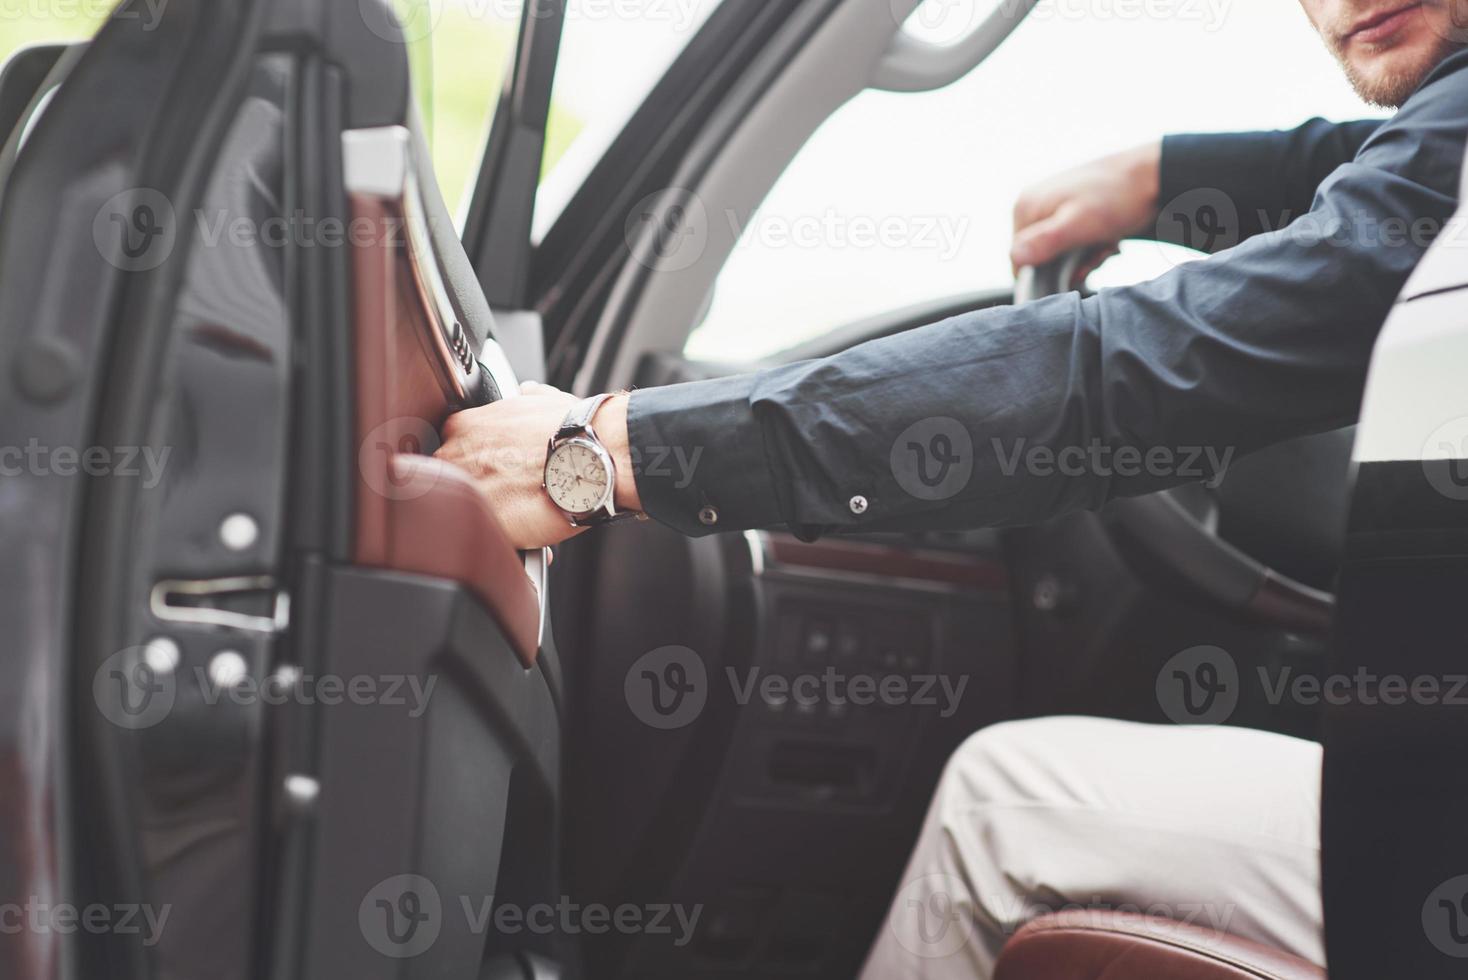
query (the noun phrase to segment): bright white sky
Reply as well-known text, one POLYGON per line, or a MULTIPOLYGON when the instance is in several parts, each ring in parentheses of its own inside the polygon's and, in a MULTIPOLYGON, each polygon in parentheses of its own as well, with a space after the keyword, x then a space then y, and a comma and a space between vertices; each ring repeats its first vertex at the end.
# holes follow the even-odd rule
MULTIPOLYGON (((776 187, 725 271, 710 316, 690 342, 690 353, 723 359, 757 357, 847 322, 927 299, 1008 283, 1009 210, 1024 186, 1050 172, 1171 132, 1290 127, 1314 115, 1341 120, 1379 114, 1356 99, 1296 3, 1289 0, 1046 0, 988 62, 949 89, 927 94, 864 93, 827 123, 776 187), (884 246, 839 229, 840 223, 887 221, 905 221, 905 241, 884 246)), ((579 175, 715 4, 714 0, 640 0, 657 18, 596 17, 594 4, 620 0, 573 0, 556 95, 591 125, 542 199, 554 198, 557 178, 569 182, 579 175), (575 2, 589 5, 578 19, 575 2)), ((1162 271, 1178 258, 1155 246, 1138 244, 1103 270, 1097 282, 1129 282, 1162 271)), ((961 30, 995 0, 929 0, 927 36, 943 41, 961 30)))

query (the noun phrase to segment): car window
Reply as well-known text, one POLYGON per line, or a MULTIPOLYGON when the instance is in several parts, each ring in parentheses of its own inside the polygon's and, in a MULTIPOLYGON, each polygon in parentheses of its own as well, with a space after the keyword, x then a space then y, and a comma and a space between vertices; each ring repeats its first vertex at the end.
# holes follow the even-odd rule
MULTIPOLYGON (((569 0, 548 128, 542 187, 537 201, 536 238, 549 227, 649 91, 722 0, 569 0)), ((479 168, 487 135, 517 38, 525 0, 391 0, 406 36, 416 95, 441 192, 450 211, 462 217, 479 168)), ((26 44, 90 38, 114 5, 114 0, 59 0, 55 3, 16 4, 9 16, 0 9, 0 60, 26 44)), ((166 2, 122 4, 119 16, 157 17, 166 13, 166 2)))
POLYGON ((407 39, 414 90, 441 193, 450 212, 461 216, 478 170, 490 122, 515 45, 521 9, 520 0, 392 0, 407 39))
POLYGON ((723 0, 570 0, 553 91, 553 109, 547 132, 546 165, 536 204, 534 234, 537 242, 547 231, 647 95, 723 0))
MULTIPOLYGON (((554 88, 536 214, 536 238, 549 227, 642 100, 721 0, 569 0, 554 88)), ((462 218, 478 172, 487 135, 513 54, 525 0, 392 0, 409 38, 414 82, 438 179, 448 207, 462 218)))
MULTIPOLYGON (((736 362, 772 354, 839 326, 911 304, 1012 283, 1008 253, 1013 202, 1024 187, 1046 175, 1169 132, 1287 128, 1315 115, 1344 120, 1382 114, 1357 100, 1297 4, 1188 0, 1096 3, 1089 0, 1045 0, 987 62, 953 86, 926 94, 862 93, 817 131, 753 217, 727 216, 740 230, 740 242, 721 274, 710 311, 686 344, 690 357, 736 362)), ((1133 282, 1160 273, 1181 259, 1180 250, 1136 242, 1092 278, 1097 285, 1133 282)), ((956 19, 971 24, 976 0, 927 0, 905 28, 936 41, 950 40, 956 19)))
MULTIPOLYGON (((34 44, 76 41, 91 38, 114 7, 115 0, 71 0, 73 2, 0 4, 0 64, 21 48, 34 44)), ((119 15, 134 14, 146 25, 155 22, 161 11, 156 0, 152 6, 140 3, 125 6, 119 15)))
MULTIPOLYGON (((508 57, 512 51, 521 7, 521 0, 391 0, 406 37, 421 114, 445 201, 452 210, 462 201, 478 167, 489 118, 498 95, 508 57)), ((141 21, 146 30, 167 14, 167 0, 137 0, 119 4, 114 0, 57 0, 50 2, 0 4, 0 61, 29 44, 89 39, 109 15, 141 21)))

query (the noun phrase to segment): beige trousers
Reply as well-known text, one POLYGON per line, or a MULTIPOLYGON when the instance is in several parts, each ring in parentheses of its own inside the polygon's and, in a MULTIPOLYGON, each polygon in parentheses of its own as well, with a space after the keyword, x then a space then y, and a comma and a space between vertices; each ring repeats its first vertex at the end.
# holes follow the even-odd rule
POLYGON ((1324 963, 1319 872, 1319 815, 1320 747, 1312 742, 1237 728, 1155 726, 1088 718, 1052 718, 995 725, 973 736, 958 749, 945 770, 908 868, 862 974, 864 980, 987 980, 1006 938, 1034 917, 1076 906, 1148 913, 1189 922, 1204 929, 1260 941, 1317 963, 1324 963))

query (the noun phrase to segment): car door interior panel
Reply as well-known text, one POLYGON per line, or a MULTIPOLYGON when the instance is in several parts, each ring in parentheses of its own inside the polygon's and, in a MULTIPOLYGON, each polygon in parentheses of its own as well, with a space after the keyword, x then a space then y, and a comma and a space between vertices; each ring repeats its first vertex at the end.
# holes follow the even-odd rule
MULTIPOLYGON (((119 479, 82 484, 35 470, 5 484, 7 554, 29 557, 6 565, 5 622, 22 641, 6 649, 18 682, 5 712, 4 755, 16 778, 6 791, 6 824, 27 842, 25 858, 5 865, 5 901, 60 893, 139 903, 144 885, 176 897, 199 887, 186 866, 226 866, 248 849, 258 826, 250 790, 260 755, 240 734, 240 716, 225 710, 210 738, 167 739, 141 726, 150 704, 122 698, 117 708, 139 711, 106 717, 93 693, 126 675, 138 654, 123 637, 144 639, 154 562, 169 561, 200 570, 207 546, 174 530, 166 543, 157 535, 161 522, 186 520, 186 498, 225 478, 225 470, 191 474, 183 464, 170 471, 185 486, 177 513, 163 514, 159 482, 119 479), (212 811, 216 817, 191 827, 205 847, 184 857, 165 833, 176 805, 195 820, 212 811), (216 766, 201 775, 198 754, 220 752, 216 766)), ((6 444, 113 448, 111 454, 138 457, 162 439, 138 436, 141 428, 166 423, 189 388, 175 385, 156 403, 148 381, 162 364, 159 342, 182 331, 168 358, 174 370, 220 366, 219 383, 234 395, 269 394, 278 381, 283 338, 272 310, 274 271, 260 261, 249 268, 260 309, 175 303, 151 309, 146 294, 158 278, 141 266, 122 289, 129 242, 93 236, 94 220, 119 194, 133 201, 140 186, 196 195, 231 192, 206 180, 201 159, 165 153, 148 140, 185 126, 217 144, 254 128, 271 97, 249 99, 250 118, 234 128, 193 91, 174 88, 211 58, 217 88, 243 94, 255 66, 229 55, 226 36, 246 30, 253 6, 245 2, 204 24, 186 2, 175 19, 147 39, 125 25, 111 24, 69 71, 5 173, 0 252, 6 259, 6 286, 1 306, 6 444), (132 369, 134 355, 145 363, 129 406, 107 380, 132 369), (217 314, 232 316, 239 333, 224 338, 205 329, 217 314)), ((82 949, 57 935, 31 931, 4 937, 1 970, 17 977, 110 961, 120 970, 142 968, 147 952, 131 937, 114 935, 82 949)), ((231 900, 205 916, 251 907, 252 872, 234 876, 231 900)), ((173 718, 176 733, 199 728, 199 706, 186 698, 173 718)), ((259 165, 264 180, 276 175, 268 139, 240 163, 259 165)), ((202 260, 184 272, 183 294, 221 269, 202 260)), ((216 937, 220 957, 249 948, 233 929, 216 937)), ((215 410, 197 421, 216 436, 235 428, 215 410)), ((155 660, 166 663, 195 637, 190 627, 155 660)), ((263 636, 241 635, 240 649, 253 653, 263 636)), ((268 486, 273 476, 267 470, 252 477, 256 491, 268 486)), ((261 437, 243 451, 273 452, 261 437)))
MULTIPOLYGON (((378 953, 359 914, 383 915, 435 888, 456 909, 461 895, 529 904, 554 896, 559 758, 558 678, 536 583, 467 476, 429 458, 449 413, 500 398, 514 376, 480 366, 495 344, 492 319, 415 141, 402 39, 367 30, 356 4, 238 4, 236 21, 180 2, 167 21, 201 47, 115 20, 80 55, 7 176, 4 219, 15 255, 25 200, 62 201, 102 219, 62 223, 48 249, 24 243, 39 261, 37 287, 64 268, 73 281, 68 309, 47 311, 56 291, 6 289, 6 342, 8 420, 36 435, 63 420, 56 407, 74 404, 68 445, 98 445, 81 381, 89 375, 116 380, 153 349, 102 344, 154 323, 154 370, 129 376, 136 405, 103 418, 158 469, 127 503, 39 494, 30 546, 76 538, 108 557, 81 568, 96 585, 82 635, 109 636, 105 651, 79 661, 70 687, 83 728, 76 749, 99 779, 55 784, 59 765, 34 771, 34 794, 10 797, 7 824, 52 806, 73 814, 50 859, 16 863, 29 877, 5 881, 6 895, 56 889, 44 876, 74 873, 89 896, 167 905, 175 922, 153 946, 103 936, 74 954, 116 976, 188 975, 405 976, 402 959, 378 953), (238 64, 238 83, 172 90, 176 146, 138 115, 152 62, 162 92, 180 54, 202 73, 214 40, 212 74, 238 64), (387 697, 359 702, 321 685, 364 681, 433 693, 415 710, 387 697), (287 227, 292 220, 341 232, 338 239, 240 237, 236 230, 287 227), (89 121, 110 88, 131 93, 111 132, 89 121), (169 165, 132 169, 128 140, 147 130, 154 137, 138 155, 169 165), (407 876, 429 884, 372 903, 369 893, 407 876), (375 151, 365 173, 353 146, 384 137, 398 152, 375 151), (62 228, 88 232, 64 258, 62 228), (69 181, 64 194, 46 194, 45 179, 69 181)), ((547 936, 492 939, 452 918, 410 975, 539 976, 558 954, 547 936)), ((5 943, 14 976, 50 976, 62 959, 34 938, 5 943)), ((68 649, 63 633, 35 629, 35 653, 68 649)), ((50 703, 38 719, 57 728, 67 713, 50 703)), ((20 736, 38 722, 17 711, 20 736)))
MULTIPOLYGON (((458 912, 465 902, 531 905, 554 898, 559 729, 554 657, 543 637, 541 596, 489 507, 465 475, 427 457, 448 414, 515 393, 515 378, 481 365, 480 352, 495 344, 493 320, 443 206, 412 111, 390 125, 343 132, 344 192, 354 227, 372 229, 371 246, 351 248, 358 476, 353 566, 325 573, 326 674, 403 674, 438 686, 421 717, 386 711, 321 712, 311 737, 318 750, 321 810, 312 814, 314 852, 302 859, 299 885, 306 889, 299 969, 304 977, 342 969, 361 976, 472 976, 487 965, 529 976, 529 955, 559 958, 553 937, 497 937, 458 912), (382 915, 382 929, 412 928, 423 901, 448 911, 432 944, 407 963, 382 954, 361 915, 382 915), (364 896, 357 906, 342 896, 364 896)), ((401 44, 381 54, 402 61, 401 44)))

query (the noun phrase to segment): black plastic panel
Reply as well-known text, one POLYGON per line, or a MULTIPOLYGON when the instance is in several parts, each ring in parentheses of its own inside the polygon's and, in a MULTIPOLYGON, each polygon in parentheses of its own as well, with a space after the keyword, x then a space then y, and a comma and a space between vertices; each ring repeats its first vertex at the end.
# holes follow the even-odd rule
POLYGON ((319 753, 320 802, 311 817, 310 889, 302 929, 300 977, 349 976, 357 980, 394 977, 475 978, 485 953, 548 952, 553 940, 543 935, 499 935, 478 916, 502 903, 522 907, 554 896, 559 721, 552 692, 541 669, 525 671, 485 610, 458 586, 416 577, 351 570, 327 571, 323 597, 329 639, 321 669, 334 676, 408 677, 430 693, 418 716, 405 705, 344 703, 315 711, 314 737, 319 753), (414 929, 412 913, 429 917, 414 929))
POLYGON ((944 762, 966 735, 1015 711, 1015 658, 1007 594, 812 571, 754 570, 749 543, 740 535, 691 541, 655 526, 611 530, 598 543, 598 612, 583 640, 569 650, 571 689, 568 770, 568 860, 576 900, 605 903, 673 903, 700 915, 694 932, 586 937, 588 978, 853 977, 884 914, 944 762), (667 727, 647 710, 648 673, 667 681, 666 663, 644 659, 669 647, 684 647, 684 666, 701 665, 708 700, 686 723, 667 727), (765 682, 823 684, 829 670, 846 686, 857 676, 917 678, 903 704, 827 687, 792 689, 787 697, 766 698, 765 682), (949 702, 937 678, 960 694, 949 702), (927 675, 935 676, 934 687, 918 692, 927 675))
POLYGON ((1461 610, 1468 591, 1468 504, 1460 492, 1468 460, 1365 463, 1359 467, 1340 591, 1340 613, 1331 672, 1352 679, 1357 696, 1327 704, 1322 832, 1326 940, 1333 979, 1364 980, 1388 976, 1433 980, 1462 977, 1468 944, 1468 836, 1462 832, 1468 806, 1468 628, 1461 610), (1395 693, 1385 684, 1397 677, 1395 693))

